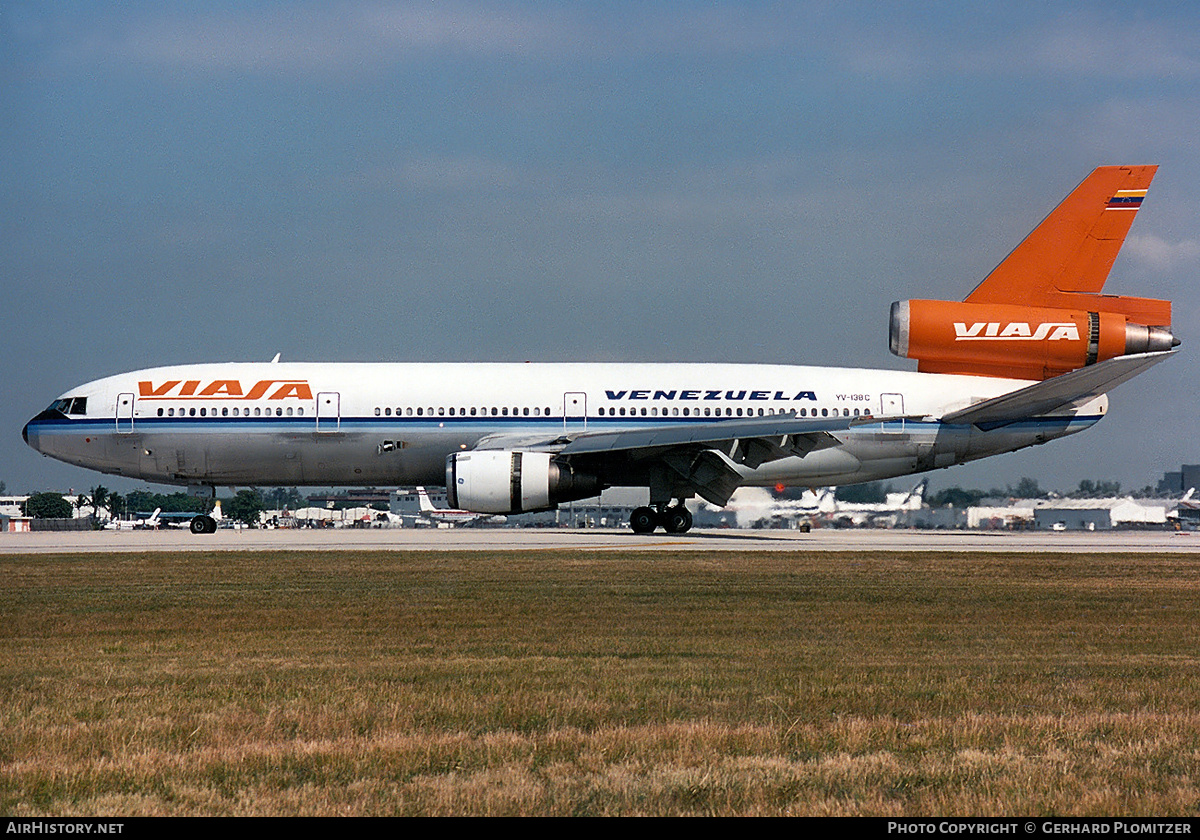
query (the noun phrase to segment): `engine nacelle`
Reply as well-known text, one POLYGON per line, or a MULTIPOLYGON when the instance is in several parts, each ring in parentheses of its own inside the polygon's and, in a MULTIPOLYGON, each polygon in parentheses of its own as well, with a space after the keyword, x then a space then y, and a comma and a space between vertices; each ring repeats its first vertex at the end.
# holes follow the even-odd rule
POLYGON ((1125 354, 1168 350, 1179 344, 1167 326, 1146 326, 1130 322, 1124 314, 1026 306, 921 300, 892 303, 890 323, 890 349, 896 355, 917 359, 922 372, 954 373, 1040 380, 1125 354))
POLYGON ((552 509, 560 503, 597 496, 602 488, 598 477, 572 471, 568 466, 557 463, 549 452, 489 451, 457 452, 448 456, 446 462, 446 482, 448 501, 451 506, 479 513, 511 514, 552 509))

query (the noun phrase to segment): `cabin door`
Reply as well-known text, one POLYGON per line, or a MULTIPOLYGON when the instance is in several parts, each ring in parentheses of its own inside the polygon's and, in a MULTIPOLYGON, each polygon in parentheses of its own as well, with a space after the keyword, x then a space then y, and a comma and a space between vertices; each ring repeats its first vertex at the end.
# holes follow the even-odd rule
POLYGON ((130 393, 122 393, 117 396, 116 413, 116 431, 119 433, 132 433, 134 429, 133 427, 134 417, 134 394, 130 393))
POLYGON ((321 392, 317 394, 316 421, 316 431, 320 433, 338 432, 340 428, 340 392, 321 392))
POLYGON ((586 430, 587 418, 587 406, 586 393, 580 392, 564 392, 563 407, 564 430, 567 430, 572 422, 581 423, 586 430))

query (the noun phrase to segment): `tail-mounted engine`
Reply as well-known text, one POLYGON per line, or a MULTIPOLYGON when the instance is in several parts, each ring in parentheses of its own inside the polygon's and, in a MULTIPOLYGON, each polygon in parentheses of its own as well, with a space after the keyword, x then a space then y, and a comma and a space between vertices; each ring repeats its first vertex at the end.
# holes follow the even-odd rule
POLYGON ((509 514, 552 509, 561 503, 597 496, 603 487, 596 476, 574 472, 568 465, 557 463, 550 453, 488 450, 450 454, 446 461, 446 482, 448 501, 450 506, 480 513, 509 514))
POLYGON ((892 304, 889 343, 894 354, 919 360, 919 371, 1042 380, 1122 355, 1169 350, 1178 344, 1171 332, 1171 302, 1154 299, 1103 294, 1103 287, 1158 167, 1153 165, 1097 167, 961 302, 911 300, 892 304))
MULTIPOLYGON (((1169 327, 1169 302, 1166 306, 1168 325, 1143 325, 1116 311, 1090 311, 1013 305, 923 300, 911 300, 892 303, 890 322, 890 349, 896 355, 919 360, 919 371, 1041 380, 1121 355, 1168 350, 1179 344, 1169 327)), ((1096 296, 1091 300, 1112 301, 1114 309, 1122 308, 1120 297, 1096 296)))

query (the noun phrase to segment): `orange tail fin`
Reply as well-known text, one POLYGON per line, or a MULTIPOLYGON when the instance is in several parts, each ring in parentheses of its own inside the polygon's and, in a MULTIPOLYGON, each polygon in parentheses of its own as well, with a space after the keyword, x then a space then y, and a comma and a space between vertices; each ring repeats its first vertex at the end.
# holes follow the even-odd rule
POLYGON ((1013 304, 1083 310, 1101 310, 1123 314, 1141 324, 1170 325, 1171 302, 1140 298, 1107 296, 1100 294, 1141 203, 1158 168, 1154 165, 1139 166, 1103 166, 1093 171, 1032 233, 964 299, 969 303, 1013 304))

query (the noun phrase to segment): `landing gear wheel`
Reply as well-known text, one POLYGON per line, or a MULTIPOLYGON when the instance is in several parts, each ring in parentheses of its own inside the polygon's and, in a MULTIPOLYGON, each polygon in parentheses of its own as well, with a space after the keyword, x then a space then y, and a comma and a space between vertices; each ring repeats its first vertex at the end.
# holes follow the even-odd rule
POLYGON ((693 516, 686 507, 681 504, 666 509, 662 515, 662 523, 664 528, 668 533, 681 534, 689 531, 693 523, 693 516))
POLYGON ((215 520, 206 515, 199 515, 190 520, 190 531, 194 534, 211 534, 216 532, 217 528, 215 520))
POLYGON ((653 532, 656 528, 658 524, 658 515, 652 508, 643 506, 635 509, 630 516, 630 526, 634 533, 641 534, 648 534, 653 532))

